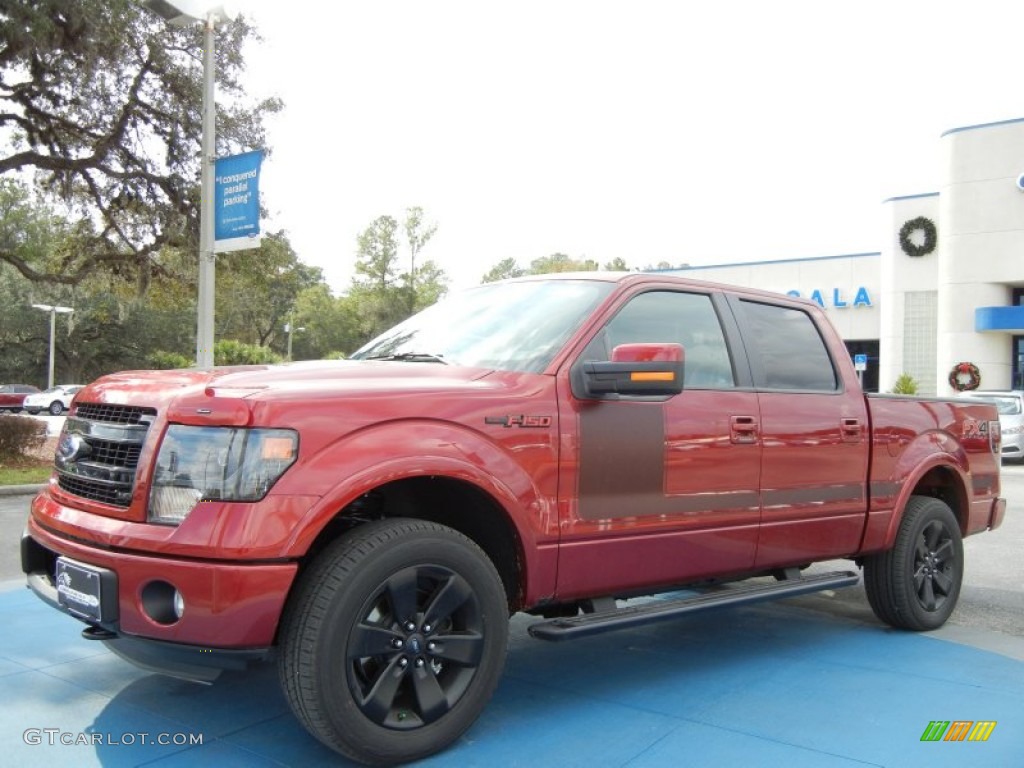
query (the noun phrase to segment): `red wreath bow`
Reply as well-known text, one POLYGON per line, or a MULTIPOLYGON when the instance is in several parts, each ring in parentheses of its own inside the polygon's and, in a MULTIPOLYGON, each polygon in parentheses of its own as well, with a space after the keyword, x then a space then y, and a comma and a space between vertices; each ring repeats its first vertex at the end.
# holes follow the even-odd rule
POLYGON ((960 362, 954 366, 949 375, 949 383, 952 388, 959 392, 975 390, 980 386, 981 380, 980 371, 973 363, 967 362, 960 362))

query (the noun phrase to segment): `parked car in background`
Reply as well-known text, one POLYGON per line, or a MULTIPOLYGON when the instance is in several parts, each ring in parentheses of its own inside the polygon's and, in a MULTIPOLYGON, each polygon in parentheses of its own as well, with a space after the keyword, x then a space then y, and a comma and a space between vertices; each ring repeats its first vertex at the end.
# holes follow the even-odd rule
POLYGON ((1002 450, 1001 455, 1004 460, 1024 461, 1024 390, 974 390, 962 393, 961 397, 986 400, 994 403, 998 409, 1002 441, 1002 450))
POLYGON ((6 385, 0 385, 0 411, 10 411, 16 413, 20 412, 23 407, 23 402, 27 394, 38 393, 39 389, 35 386, 23 384, 8 384, 6 385))
POLYGON ((69 408, 74 395, 85 386, 83 385, 58 385, 42 391, 24 397, 23 406, 24 410, 33 415, 45 410, 54 415, 59 415, 69 408))

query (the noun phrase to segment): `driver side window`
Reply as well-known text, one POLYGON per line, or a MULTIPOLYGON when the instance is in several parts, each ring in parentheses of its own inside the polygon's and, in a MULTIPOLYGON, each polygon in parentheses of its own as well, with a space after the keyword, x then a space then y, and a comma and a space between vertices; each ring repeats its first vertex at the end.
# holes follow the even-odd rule
POLYGON ((609 360, 614 347, 627 343, 677 343, 683 346, 685 354, 685 369, 684 384, 685 388, 731 388, 735 386, 733 367, 721 325, 709 295, 703 294, 662 291, 653 291, 636 296, 612 318, 587 347, 582 356, 585 360, 609 360))

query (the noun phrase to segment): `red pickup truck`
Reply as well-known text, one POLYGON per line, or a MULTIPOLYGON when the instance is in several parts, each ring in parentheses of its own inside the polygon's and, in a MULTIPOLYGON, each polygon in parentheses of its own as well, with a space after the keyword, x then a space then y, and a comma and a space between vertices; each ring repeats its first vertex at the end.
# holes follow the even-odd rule
POLYGON ((52 480, 33 501, 21 555, 29 585, 40 597, 87 624, 83 633, 143 667, 187 678, 211 679, 221 670, 276 656, 283 689, 298 719, 322 742, 357 761, 388 764, 422 757, 446 747, 474 722, 498 682, 504 662, 510 613, 537 615, 531 635, 554 641, 678 616, 691 611, 856 584, 857 570, 805 575, 801 570, 816 561, 846 558, 862 568, 869 602, 881 621, 912 630, 936 629, 950 616, 958 597, 963 570, 962 538, 1001 523, 999 422, 995 407, 984 402, 864 395, 844 345, 816 304, 791 297, 652 274, 597 274, 527 278, 477 287, 441 302, 372 341, 349 360, 199 371, 127 372, 100 378, 77 395, 58 446, 52 480), (658 601, 632 599, 658 593, 675 593, 658 601))

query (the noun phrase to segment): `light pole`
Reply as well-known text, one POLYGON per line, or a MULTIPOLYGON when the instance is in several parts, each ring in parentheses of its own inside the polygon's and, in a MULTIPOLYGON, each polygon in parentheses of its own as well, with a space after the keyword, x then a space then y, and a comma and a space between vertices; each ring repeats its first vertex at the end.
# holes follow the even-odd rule
POLYGON ((216 147, 216 112, 214 94, 215 68, 215 23, 229 21, 231 17, 222 5, 209 5, 199 0, 143 0, 142 5, 176 26, 185 26, 198 22, 204 24, 204 36, 201 173, 200 227, 197 315, 196 363, 200 369, 212 369, 214 362, 214 314, 215 292, 214 215, 214 171, 216 147))
POLYGON ((292 342, 293 332, 300 331, 305 331, 305 327, 295 327, 292 322, 285 323, 285 330, 287 334, 287 346, 286 361, 292 361, 292 342))
POLYGON ((65 314, 69 314, 73 312, 73 308, 60 306, 37 304, 33 304, 32 307, 50 313, 49 352, 48 381, 47 389, 54 387, 55 359, 55 318, 58 313, 65 314))

